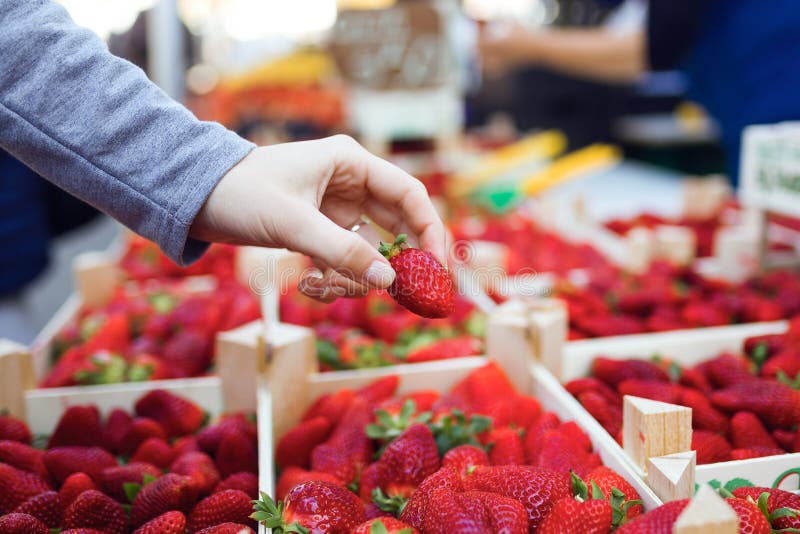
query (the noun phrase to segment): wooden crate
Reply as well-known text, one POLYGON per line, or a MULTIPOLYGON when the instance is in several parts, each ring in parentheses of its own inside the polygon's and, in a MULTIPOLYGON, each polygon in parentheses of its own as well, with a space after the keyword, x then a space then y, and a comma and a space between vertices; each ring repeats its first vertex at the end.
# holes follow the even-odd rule
MULTIPOLYGON (((474 356, 440 361, 362 370, 319 373, 315 358, 298 358, 295 353, 274 353, 272 360, 258 380, 258 398, 260 490, 274 496, 275 485, 274 448, 281 436, 299 422, 303 413, 318 396, 345 388, 359 388, 379 378, 391 375, 400 376, 398 394, 427 389, 447 391, 469 373, 492 359, 504 368, 517 389, 522 393, 534 395, 540 400, 544 409, 556 412, 564 421, 574 420, 588 433, 596 450, 605 464, 617 471, 631 483, 641 495, 645 508, 650 509, 662 503, 626 459, 611 437, 600 428, 598 423, 584 411, 547 370, 533 359, 528 351, 515 349, 501 341, 512 336, 500 327, 506 318, 502 317, 495 320, 487 341, 490 348, 489 356, 474 356)), ((509 324, 510 331, 515 331, 517 325, 509 324)))

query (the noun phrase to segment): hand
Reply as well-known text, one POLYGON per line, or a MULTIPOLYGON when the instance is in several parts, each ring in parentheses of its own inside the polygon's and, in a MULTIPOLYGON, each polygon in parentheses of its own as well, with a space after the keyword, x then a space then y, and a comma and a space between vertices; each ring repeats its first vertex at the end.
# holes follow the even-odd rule
POLYGON ((484 71, 491 76, 497 76, 502 75, 517 67, 535 62, 535 35, 517 23, 492 23, 482 30, 479 37, 479 50, 484 71))
POLYGON ((371 154, 348 136, 334 136, 326 139, 256 148, 223 177, 196 218, 191 230, 192 237, 202 240, 290 249, 310 256, 320 272, 308 273, 299 284, 304 294, 328 302, 339 296, 356 296, 365 294, 371 288, 386 288, 392 283, 395 274, 388 262, 377 250, 377 243, 371 243, 345 228, 364 214, 394 234, 407 233, 412 244, 428 250, 446 265, 444 227, 422 183, 395 166, 371 154))

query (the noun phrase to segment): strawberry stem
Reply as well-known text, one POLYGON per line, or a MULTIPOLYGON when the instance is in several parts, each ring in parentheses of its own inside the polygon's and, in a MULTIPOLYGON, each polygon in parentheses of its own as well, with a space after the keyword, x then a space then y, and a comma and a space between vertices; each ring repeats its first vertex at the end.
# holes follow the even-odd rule
POLYGON ((372 501, 378 508, 385 512, 391 513, 397 517, 403 512, 408 502, 408 500, 398 495, 388 496, 379 488, 375 488, 371 494, 372 501))
POLYGON ((390 259, 400 253, 406 245, 407 235, 405 234, 400 234, 396 236, 394 243, 388 244, 381 242, 379 244, 378 250, 382 255, 388 259, 390 259))
POLYGON ((252 500, 254 511, 249 517, 269 528, 272 529, 273 534, 285 534, 289 533, 302 534, 309 534, 309 529, 295 522, 290 524, 286 523, 283 518, 283 503, 277 503, 264 492, 260 492, 260 500, 252 500))

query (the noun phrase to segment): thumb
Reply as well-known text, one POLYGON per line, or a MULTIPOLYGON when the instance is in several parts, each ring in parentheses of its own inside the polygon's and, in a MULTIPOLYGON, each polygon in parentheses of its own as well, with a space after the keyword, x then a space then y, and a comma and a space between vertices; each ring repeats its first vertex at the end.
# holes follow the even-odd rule
POLYGON ((288 248, 321 260, 341 275, 361 284, 376 288, 386 288, 394 281, 395 273, 388 261, 378 252, 377 248, 355 233, 342 228, 315 209, 305 207, 305 209, 289 210, 294 221, 286 226, 292 229, 286 237, 285 243, 288 248))

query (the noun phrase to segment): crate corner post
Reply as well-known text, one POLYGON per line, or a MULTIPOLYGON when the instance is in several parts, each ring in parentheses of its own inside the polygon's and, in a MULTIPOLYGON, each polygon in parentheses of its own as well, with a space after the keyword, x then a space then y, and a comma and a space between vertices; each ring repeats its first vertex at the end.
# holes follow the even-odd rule
POLYGON ((115 289, 124 278, 123 272, 118 265, 117 258, 105 252, 86 252, 75 257, 72 267, 76 290, 83 305, 89 307, 101 306, 107 303, 111 298, 115 289))
POLYGON ((643 470, 647 470, 647 459, 654 457, 659 457, 691 450, 692 425, 691 427, 692 409, 687 407, 626 395, 623 404, 623 448, 630 456, 634 463, 643 470))
POLYGON ((716 534, 737 534, 739 530, 739 523, 737 514, 714 489, 707 485, 703 485, 678 518, 673 529, 673 534, 704 534, 712 532, 716 534))
POLYGON ((31 353, 26 347, 10 340, 0 339, 0 411, 21 419, 26 419, 25 391, 35 387, 34 371, 31 353))
POLYGON ((648 484, 660 499, 664 502, 687 498, 691 498, 694 492, 695 480, 696 456, 695 450, 658 457, 654 457, 647 460, 646 478, 648 484))

